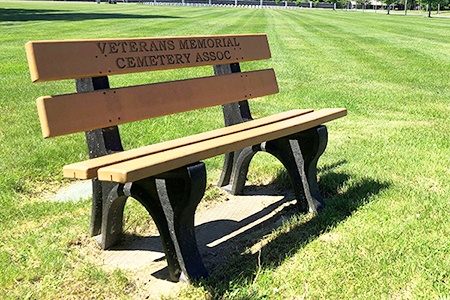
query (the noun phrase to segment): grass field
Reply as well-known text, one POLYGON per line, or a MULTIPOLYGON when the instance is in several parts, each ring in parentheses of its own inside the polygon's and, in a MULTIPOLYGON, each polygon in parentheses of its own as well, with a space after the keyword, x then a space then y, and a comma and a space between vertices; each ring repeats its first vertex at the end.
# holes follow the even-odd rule
MULTIPOLYGON (((177 298, 253 299, 450 299, 450 173, 450 19, 337 11, 268 9, 180 7, 53 2, 0 2, 0 188, 0 299, 71 299, 134 298, 135 284, 124 271, 106 270, 95 264, 86 250, 94 242, 87 236, 90 214, 90 202, 58 203, 46 200, 51 193, 68 182, 60 176, 63 164, 87 158, 83 134, 42 140, 34 101, 38 96, 74 91, 73 81, 31 84, 23 45, 29 40, 251 33, 267 33, 273 58, 242 67, 275 67, 280 87, 280 94, 251 102, 255 118, 294 108, 346 107, 350 113, 347 117, 329 124, 329 145, 319 164, 320 186, 327 203, 326 210, 317 216, 295 216, 282 227, 262 239, 265 245, 258 253, 250 249, 259 240, 249 241, 249 249, 242 249, 243 254, 231 257, 228 264, 219 270, 214 270, 209 278, 183 291, 177 298)), ((212 107, 196 114, 188 113, 123 127, 124 145, 130 148, 222 126, 220 109, 212 107), (180 122, 191 126, 174 127, 180 122)), ((110 81, 113 86, 194 76, 213 73, 208 67, 197 71, 191 69, 116 77, 110 81)), ((278 162, 260 153, 251 167, 250 184, 266 184, 286 177, 278 162)), ((221 157, 207 160, 208 182, 213 185, 220 173, 221 157)), ((145 221, 136 216, 131 227, 145 227, 145 221)), ((212 186, 207 193, 211 199, 218 192, 212 186)))

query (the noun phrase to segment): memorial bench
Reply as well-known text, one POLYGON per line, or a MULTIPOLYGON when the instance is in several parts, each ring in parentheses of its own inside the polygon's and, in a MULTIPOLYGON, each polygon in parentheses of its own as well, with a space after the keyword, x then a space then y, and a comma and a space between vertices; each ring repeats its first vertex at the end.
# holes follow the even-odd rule
POLYGON ((278 87, 273 68, 269 69, 241 72, 239 63, 270 58, 270 51, 266 35, 262 34, 240 35, 155 38, 48 41, 33 41, 25 44, 32 82, 71 79, 75 79, 77 93, 37 98, 37 106, 43 134, 45 138, 85 131, 89 153, 89 160, 66 165, 63 169, 64 177, 93 180, 92 210, 90 234, 97 237, 102 249, 108 249, 121 239, 124 206, 128 197, 134 197, 146 208, 158 227, 172 280, 205 277, 207 273, 197 247, 194 230, 194 212, 206 188, 206 170, 202 160, 225 153, 224 165, 219 184, 235 195, 243 189, 251 158, 259 151, 266 151, 279 159, 290 176, 300 212, 318 211, 323 203, 316 181, 316 165, 327 144, 327 130, 323 123, 345 116, 346 110, 341 108, 293 110, 253 120, 247 100, 277 93, 278 87), (222 105, 226 127, 194 135, 130 150, 124 151, 116 125, 218 105, 222 105), (110 88, 108 76, 128 73, 191 67, 196 66, 213 66, 214 76, 115 88, 110 88))

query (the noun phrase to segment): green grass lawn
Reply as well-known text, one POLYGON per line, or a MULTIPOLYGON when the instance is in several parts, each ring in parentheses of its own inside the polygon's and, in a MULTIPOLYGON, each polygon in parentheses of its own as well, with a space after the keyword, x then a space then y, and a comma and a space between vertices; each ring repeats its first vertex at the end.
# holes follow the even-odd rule
MULTIPOLYGON (((326 210, 317 216, 296 216, 269 235, 252 240, 220 270, 212 270, 210 278, 183 291, 179 298, 253 299, 450 299, 450 184, 450 19, 348 12, 344 11, 149 6, 141 5, 47 2, 0 2, 0 188, 0 299, 108 298, 132 298, 134 283, 126 273, 119 270, 108 271, 95 264, 84 249, 94 242, 87 236, 90 214, 90 202, 57 203, 46 200, 51 193, 68 182, 60 176, 63 164, 88 158, 82 133, 43 141, 34 103, 38 96, 74 91, 74 81, 31 84, 23 45, 30 40, 198 35, 242 33, 267 33, 273 59, 241 66, 244 70, 256 67, 275 67, 281 93, 251 103, 254 116, 259 117, 294 108, 346 107, 350 114, 345 118, 329 123, 329 145, 319 164, 319 183, 327 204, 326 210), (260 252, 251 251, 251 246, 259 242, 265 243, 260 252)), ((131 148, 222 126, 220 108, 213 108, 122 127, 125 148, 131 148), (190 126, 176 126, 181 122, 190 126)), ((112 86, 212 74, 210 68, 201 68, 122 76, 111 79, 112 86)), ((250 184, 265 184, 285 176, 279 163, 258 153, 249 178, 250 184)), ((221 157, 207 160, 208 182, 213 185, 220 173, 221 157)), ((215 197, 212 188, 206 193, 215 197)))

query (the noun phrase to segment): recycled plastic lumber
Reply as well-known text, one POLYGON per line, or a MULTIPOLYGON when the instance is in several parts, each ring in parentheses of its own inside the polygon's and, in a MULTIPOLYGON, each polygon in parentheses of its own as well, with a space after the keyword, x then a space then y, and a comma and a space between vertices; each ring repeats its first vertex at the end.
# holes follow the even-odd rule
MULTIPOLYGON (((233 194, 239 193, 244 187, 251 159, 259 150, 274 155, 283 165, 290 176, 299 212, 318 211, 325 205, 317 183, 317 162, 327 146, 328 134, 325 123, 346 116, 346 108, 295 109, 256 119, 252 117, 248 101, 277 94, 279 90, 274 68, 263 68, 242 72, 241 66, 244 62, 269 59, 271 54, 266 34, 240 34, 236 35, 69 40, 29 41, 25 47, 32 82, 75 79, 76 93, 38 97, 36 103, 43 137, 48 138, 84 132, 86 137, 89 160, 71 163, 63 167, 63 175, 68 178, 91 179, 93 187, 90 235, 96 236, 102 249, 110 249, 122 239, 124 207, 129 196, 135 199, 146 208, 158 228, 168 266, 170 279, 174 281, 197 279, 209 275, 197 245, 194 224, 195 211, 205 192, 207 179, 205 165, 202 161, 213 156, 224 155, 222 174, 217 184, 233 194), (118 125, 221 105, 225 127, 134 149, 124 150, 118 125), (124 86, 110 86, 109 79, 114 75, 149 72, 211 65, 214 73, 161 82, 147 81, 144 85, 128 83, 124 86)), ((182 120, 178 126, 188 126, 182 120)), ((280 101, 274 95, 272 101, 280 101)))

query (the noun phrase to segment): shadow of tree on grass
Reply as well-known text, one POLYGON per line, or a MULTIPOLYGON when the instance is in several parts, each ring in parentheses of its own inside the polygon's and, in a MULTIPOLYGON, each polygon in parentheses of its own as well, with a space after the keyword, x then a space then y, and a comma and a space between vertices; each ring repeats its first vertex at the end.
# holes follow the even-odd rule
POLYGON ((15 22, 38 21, 53 21, 57 20, 74 21, 92 20, 101 19, 143 19, 166 18, 177 18, 179 17, 156 15, 141 15, 135 14, 113 13, 87 13, 57 10, 50 10, 20 9, 0 8, 0 22, 15 22))

